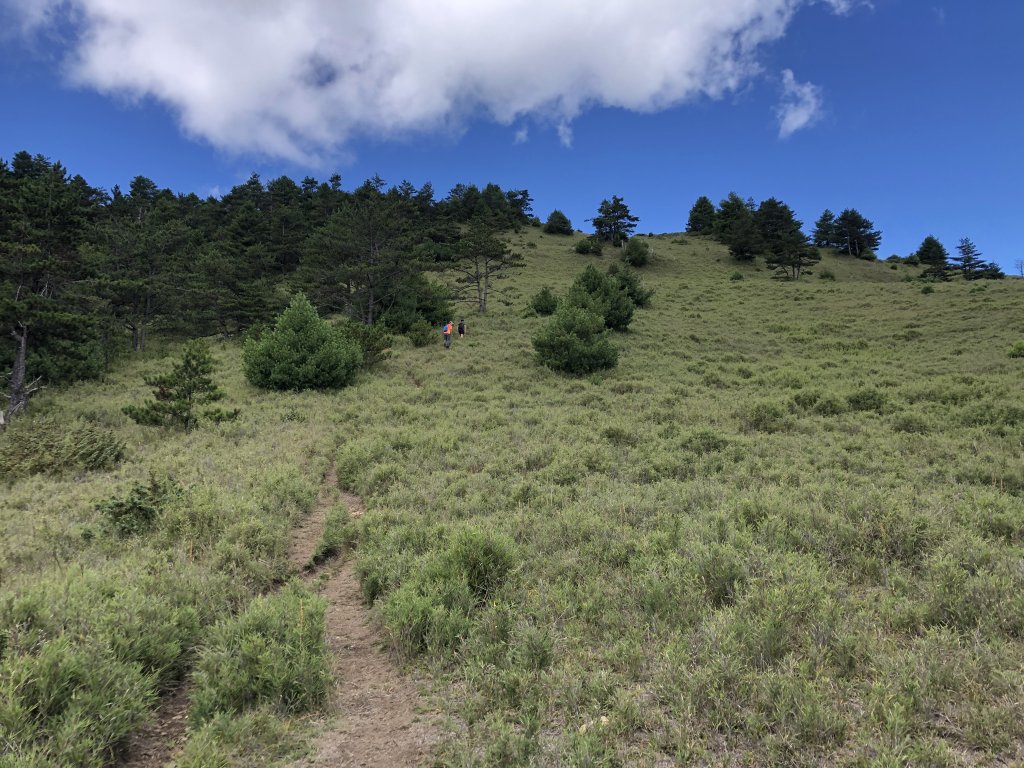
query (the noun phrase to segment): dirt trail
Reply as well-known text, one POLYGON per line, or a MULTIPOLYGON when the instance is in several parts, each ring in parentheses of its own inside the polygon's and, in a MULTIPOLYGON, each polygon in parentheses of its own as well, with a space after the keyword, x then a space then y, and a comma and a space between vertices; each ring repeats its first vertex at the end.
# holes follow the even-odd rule
MULTIPOLYGON (((401 674, 389 655, 362 602, 360 589, 351 560, 332 560, 316 569, 311 562, 324 531, 327 510, 340 498, 355 518, 364 514, 362 499, 339 489, 333 465, 327 471, 314 509, 297 524, 290 542, 289 559, 297 569, 305 571, 308 583, 320 582, 319 592, 328 602, 325 620, 326 639, 337 684, 332 703, 337 716, 335 726, 320 737, 315 756, 300 761, 295 768, 375 768, 410 767, 426 763, 440 737, 436 714, 428 711, 414 680, 401 674)), ((170 765, 186 740, 189 684, 185 682, 164 698, 152 721, 134 734, 119 764, 120 768, 155 768, 170 765)))
POLYGON ((133 734, 121 760, 118 764, 121 768, 152 768, 169 765, 178 751, 183 747, 187 737, 189 686, 187 682, 181 684, 163 698, 152 719, 133 734))
MULTIPOLYGON (((323 568, 330 575, 320 592, 328 602, 325 620, 327 642, 337 685, 333 702, 338 717, 335 726, 321 736, 315 755, 299 763, 297 768, 375 768, 410 767, 426 763, 440 737, 435 713, 429 712, 415 682, 400 673, 396 664, 383 648, 383 642, 362 602, 360 588, 351 560, 331 562, 323 568)), ((364 510, 361 498, 338 490, 333 470, 325 478, 325 487, 318 508, 321 518, 335 493, 347 504, 353 517, 361 516, 364 510)), ((306 529, 310 536, 318 524, 312 519, 306 529)), ((293 552, 305 552, 309 550, 295 542, 293 552)))

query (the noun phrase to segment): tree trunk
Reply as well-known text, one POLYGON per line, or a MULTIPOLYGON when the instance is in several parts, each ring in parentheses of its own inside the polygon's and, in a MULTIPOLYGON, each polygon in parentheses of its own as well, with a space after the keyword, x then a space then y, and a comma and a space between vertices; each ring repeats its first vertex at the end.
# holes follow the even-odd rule
POLYGON ((5 414, 0 411, 0 431, 2 431, 13 418, 26 409, 28 400, 28 393, 26 389, 26 368, 28 333, 28 327, 19 323, 21 332, 12 329, 11 334, 16 340, 18 345, 13 365, 9 393, 8 406, 5 414))

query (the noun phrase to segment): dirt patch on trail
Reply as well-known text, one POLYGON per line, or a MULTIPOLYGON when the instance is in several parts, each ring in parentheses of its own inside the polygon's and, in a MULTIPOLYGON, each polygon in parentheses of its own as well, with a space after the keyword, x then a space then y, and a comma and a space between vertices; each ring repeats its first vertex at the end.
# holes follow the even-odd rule
MULTIPOLYGON (((305 571, 307 584, 319 586, 318 591, 327 601, 325 634, 337 687, 332 698, 332 727, 322 734, 311 755, 296 764, 295 768, 402 768, 427 764, 440 738, 437 712, 430 710, 414 679, 401 674, 394 659, 385 650, 383 640, 362 601, 359 584, 350 558, 332 560, 316 568, 312 560, 323 535, 327 511, 340 500, 347 505, 352 518, 364 515, 363 500, 338 488, 334 466, 327 470, 315 507, 297 523, 290 542, 289 559, 294 566, 305 571)), ((152 768, 170 765, 187 740, 188 684, 184 683, 164 698, 152 721, 133 736, 118 767, 122 768, 152 768)))
POLYGON ((395 662, 383 648, 382 640, 362 602, 360 589, 351 560, 335 567, 322 593, 328 601, 326 616, 326 635, 337 685, 334 700, 338 720, 332 729, 321 736, 315 756, 301 763, 302 768, 324 767, 355 768, 389 768, 421 765, 427 763, 440 737, 436 712, 430 711, 414 680, 401 674, 395 662))
MULTIPOLYGON (((292 533, 289 555, 290 562, 297 568, 309 570, 312 565, 312 560, 323 535, 327 511, 338 499, 339 493, 335 468, 333 463, 325 473, 318 497, 311 512, 301 518, 292 533)), ((363 503, 359 499, 360 511, 363 503)))
POLYGON ((170 765, 187 740, 189 684, 183 683, 164 697, 151 720, 133 734, 118 764, 121 768, 152 768, 170 765))
MULTIPOLYGON (((351 559, 347 557, 343 562, 333 561, 323 567, 320 578, 324 579, 320 593, 327 601, 325 630, 336 686, 332 702, 337 719, 331 729, 322 734, 314 755, 299 763, 300 768, 376 768, 409 767, 427 763, 440 737, 436 712, 430 711, 414 680, 401 674, 395 661, 386 651, 381 637, 362 601, 362 595, 351 559)), ((352 517, 364 515, 364 504, 358 496, 339 490, 333 468, 326 474, 318 508, 320 518, 338 497, 346 504, 352 517)), ((310 537, 317 524, 315 512, 304 529, 310 537)), ((295 541, 293 552, 308 552, 295 541)))

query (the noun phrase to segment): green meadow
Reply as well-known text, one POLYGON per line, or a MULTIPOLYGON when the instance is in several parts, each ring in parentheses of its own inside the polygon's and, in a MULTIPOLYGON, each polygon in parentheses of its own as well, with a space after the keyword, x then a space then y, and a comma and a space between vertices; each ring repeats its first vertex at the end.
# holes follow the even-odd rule
POLYGON ((290 530, 313 505, 325 472, 334 463, 341 486, 363 497, 367 512, 356 521, 334 509, 329 546, 354 559, 367 604, 399 660, 428 675, 447 730, 434 760, 438 766, 939 766, 1010 765, 1024 760, 1024 359, 1009 352, 1024 336, 1024 279, 921 284, 917 268, 828 255, 799 282, 778 281, 759 263, 738 263, 715 241, 686 235, 649 237, 653 258, 640 272, 654 299, 614 341, 620 352, 617 368, 575 379, 537 365, 530 339, 547 322, 526 308, 542 286, 563 294, 585 265, 609 266, 617 255, 580 256, 569 239, 530 228, 509 237, 527 265, 507 280, 483 317, 467 310, 468 337, 419 348, 397 337, 391 356, 337 393, 267 393, 244 381, 239 343, 212 341, 225 407, 242 409, 237 420, 184 433, 138 426, 121 411, 149 394, 141 376, 165 370, 180 350, 168 341, 118 365, 105 380, 39 394, 31 418, 53 434, 54 453, 76 438, 124 456, 99 469, 44 472, 16 423, 0 443, 0 766, 107 765, 168 689, 190 680, 189 740, 179 766, 287 765, 310 750, 329 707, 321 596, 297 581, 287 557, 290 530))

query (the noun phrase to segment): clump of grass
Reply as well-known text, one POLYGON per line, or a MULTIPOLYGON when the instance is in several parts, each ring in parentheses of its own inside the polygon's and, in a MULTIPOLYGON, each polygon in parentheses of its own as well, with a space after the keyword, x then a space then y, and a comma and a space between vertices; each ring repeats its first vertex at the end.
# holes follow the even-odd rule
POLYGON ((307 750, 306 741, 310 734, 308 725, 294 718, 282 718, 273 707, 261 707, 236 715, 218 713, 202 724, 190 737, 181 755, 176 758, 175 765, 179 768, 243 768, 254 765, 265 765, 289 762, 301 757, 307 750))
POLYGON ((426 652, 440 654, 456 648, 469 633, 473 625, 472 618, 478 608, 494 597, 513 569, 516 561, 515 549, 510 541, 502 536, 470 528, 457 533, 443 554, 432 558, 388 596, 384 603, 383 614, 394 646, 408 656, 426 652))
POLYGON ((17 478, 41 473, 56 474, 72 471, 94 471, 112 468, 122 461, 125 455, 126 443, 113 430, 97 426, 80 419, 63 420, 56 416, 18 419, 0 436, 0 481, 12 481, 17 478))
POLYGON ((350 526, 350 516, 347 506, 342 503, 334 505, 326 512, 323 532, 320 540, 312 557, 312 564, 319 564, 342 552, 346 546, 352 543, 353 536, 350 526))
POLYGON ((296 586, 290 586, 277 594, 255 599, 239 616, 223 620, 213 627, 198 659, 193 677, 190 716, 194 724, 201 725, 221 713, 240 713, 262 706, 269 707, 282 714, 299 714, 314 710, 326 700, 331 682, 324 637, 325 602, 296 586))
POLYGON ((1008 355, 1011 358, 1024 358, 1024 340, 1021 340, 1014 343, 1009 350, 1008 355))

